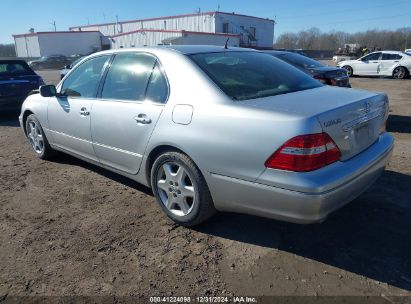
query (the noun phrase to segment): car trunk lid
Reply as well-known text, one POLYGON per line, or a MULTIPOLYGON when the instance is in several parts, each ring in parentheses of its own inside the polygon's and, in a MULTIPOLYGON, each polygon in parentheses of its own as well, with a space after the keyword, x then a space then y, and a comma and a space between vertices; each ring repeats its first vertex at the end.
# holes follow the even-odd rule
POLYGON ((268 110, 302 116, 306 118, 316 118, 324 132, 328 133, 341 151, 341 161, 346 160, 365 150, 376 141, 385 123, 388 113, 388 100, 385 94, 374 93, 366 91, 334 87, 324 86, 319 88, 252 100, 244 101, 246 105, 268 110))

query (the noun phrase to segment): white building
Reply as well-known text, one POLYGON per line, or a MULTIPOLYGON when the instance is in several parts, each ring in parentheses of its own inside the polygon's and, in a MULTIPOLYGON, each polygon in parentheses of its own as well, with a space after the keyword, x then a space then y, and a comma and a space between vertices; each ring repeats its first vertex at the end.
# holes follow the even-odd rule
POLYGON ((68 55, 79 54, 86 55, 91 53, 97 51, 107 48, 107 43, 109 49, 109 41, 98 31, 77 32, 69 31, 65 31, 61 32, 40 32, 17 35, 13 35, 15 42, 16 55, 19 57, 38 57, 56 54, 70 56, 68 55))
MULTIPOLYGON (((208 44, 220 44, 222 36, 210 34, 231 34, 238 35, 239 39, 239 45, 245 47, 263 48, 271 49, 273 45, 274 27, 274 20, 231 13, 215 12, 209 12, 194 14, 172 16, 101 24, 77 26, 69 28, 72 31, 100 31, 103 35, 115 38, 126 36, 128 42, 123 47, 134 44, 136 46, 146 45, 151 46, 165 43, 157 37, 163 35, 165 39, 173 35, 181 35, 182 31, 190 32, 189 36, 194 35, 192 32, 203 33, 209 35, 208 39, 202 38, 208 44), (140 35, 134 33, 145 33, 147 40, 141 39, 140 35), (138 40, 130 42, 134 38, 138 40), (210 38, 216 38, 215 42, 210 38), (171 31, 177 31, 173 34, 171 31)), ((114 43, 112 47, 120 47, 120 43, 114 43)))
POLYGON ((227 45, 232 46, 239 46, 240 42, 240 35, 236 34, 212 33, 169 30, 159 30, 146 29, 142 30, 138 30, 110 36, 111 44, 113 49, 134 47, 141 46, 174 45, 219 45, 223 46, 228 41, 227 45))

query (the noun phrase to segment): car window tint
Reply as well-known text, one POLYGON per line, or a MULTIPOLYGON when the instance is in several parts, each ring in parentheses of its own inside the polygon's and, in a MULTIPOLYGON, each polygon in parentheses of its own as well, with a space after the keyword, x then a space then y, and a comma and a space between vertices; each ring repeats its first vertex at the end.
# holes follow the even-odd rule
POLYGON ((398 54, 383 53, 382 58, 382 60, 398 60, 402 58, 402 56, 398 54))
POLYGON ((159 64, 157 63, 154 68, 148 85, 146 94, 146 98, 152 101, 157 102, 163 103, 166 101, 168 94, 168 87, 166 79, 160 68, 159 64))
POLYGON ((100 79, 104 66, 106 62, 110 56, 108 55, 103 56, 95 57, 84 62, 80 65, 67 77, 62 86, 61 91, 63 95, 75 97, 95 97, 96 92, 100 79))
POLYGON ((277 57, 289 63, 294 65, 305 69, 316 68, 322 67, 323 65, 319 62, 305 56, 294 53, 291 53, 287 54, 282 54, 277 57))
POLYGON ((259 98, 310 89, 322 86, 319 82, 298 69, 279 59, 267 54, 256 52, 230 52, 208 53, 195 54, 190 56, 197 65, 208 74, 208 75, 228 96, 235 100, 242 100, 259 98))
POLYGON ((3 62, 5 63, 0 62, 0 74, 21 74, 19 75, 25 74, 30 75, 34 74, 34 73, 26 63, 22 62, 3 62))
POLYGON ((155 58, 146 54, 130 53, 121 53, 116 55, 107 74, 104 84, 101 96, 104 99, 136 100, 144 100, 148 81, 153 69, 155 62, 155 58))
POLYGON ((363 57, 362 61, 368 61, 375 60, 379 60, 381 53, 373 53, 367 56, 363 57))

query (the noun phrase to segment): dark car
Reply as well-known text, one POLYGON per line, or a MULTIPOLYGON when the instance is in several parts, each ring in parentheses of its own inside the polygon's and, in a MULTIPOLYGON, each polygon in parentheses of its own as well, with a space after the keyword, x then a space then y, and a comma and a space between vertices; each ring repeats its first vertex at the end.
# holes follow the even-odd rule
POLYGON ((37 60, 30 61, 29 64, 30 67, 35 70, 48 69, 60 69, 69 64, 71 64, 71 60, 66 57, 67 56, 61 55, 52 55, 50 56, 44 56, 37 60))
POLYGON ((295 53, 284 51, 267 51, 266 53, 271 55, 284 61, 298 68, 303 71, 312 76, 323 83, 328 85, 344 87, 351 87, 347 73, 344 69, 336 67, 326 66, 317 61, 302 55, 295 53))
POLYGON ((24 60, 0 60, 0 112, 13 111, 19 110, 23 102, 32 90, 38 89, 40 85, 44 85, 43 79, 32 70, 24 60))
POLYGON ((80 56, 82 57, 78 57, 75 61, 74 60, 71 64, 64 66, 64 68, 59 71, 60 75, 60 79, 63 79, 68 72, 78 63, 84 58, 84 56, 80 56))

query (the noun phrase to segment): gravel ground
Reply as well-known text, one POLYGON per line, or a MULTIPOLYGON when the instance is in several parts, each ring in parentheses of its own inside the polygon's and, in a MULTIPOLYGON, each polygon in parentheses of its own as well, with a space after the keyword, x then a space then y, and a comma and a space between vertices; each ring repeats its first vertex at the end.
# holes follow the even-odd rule
MULTIPOLYGON (((188 229, 174 225, 165 217, 149 190, 127 179, 63 154, 52 161, 45 162, 36 158, 23 135, 14 116, 2 116, 0 124, 0 302, 4 297, 40 295, 47 296, 75 295, 142 296, 268 295, 298 295, 365 296, 382 295, 387 298, 411 293, 411 80, 398 81, 387 79, 353 78, 351 82, 354 88, 388 92, 392 104, 388 128, 396 137, 396 146, 392 160, 383 175, 374 186, 353 202, 334 214, 322 224, 310 225, 296 225, 251 216, 232 214, 218 214, 209 222, 195 229, 188 229)), ((47 82, 57 82, 58 74, 54 71, 41 72, 47 82)))

